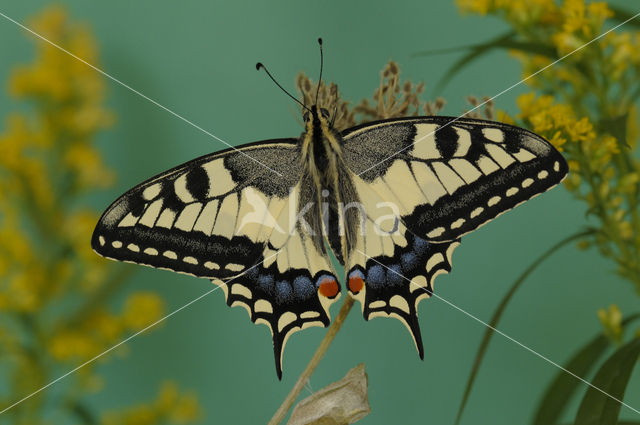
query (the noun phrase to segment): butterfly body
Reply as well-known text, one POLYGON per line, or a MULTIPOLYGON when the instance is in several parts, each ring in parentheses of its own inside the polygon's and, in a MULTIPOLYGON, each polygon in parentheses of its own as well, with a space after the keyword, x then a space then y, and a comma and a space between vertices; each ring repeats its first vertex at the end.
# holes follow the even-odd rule
POLYGON ((391 316, 399 319, 410 331, 421 357, 424 351, 417 315, 418 302, 432 294, 435 276, 451 271, 451 256, 461 237, 506 211, 559 183, 568 171, 562 156, 544 139, 526 130, 496 122, 450 117, 416 117, 376 121, 339 132, 331 126, 328 112, 312 105, 300 139, 281 139, 251 144, 197 158, 142 183, 118 198, 102 215, 92 238, 92 248, 105 257, 183 272, 210 279, 223 288, 228 304, 246 307, 253 322, 267 325, 272 333, 277 373, 281 377, 283 348, 292 333, 310 326, 329 326, 329 306, 340 297, 342 280, 348 294, 361 302, 364 317, 391 316), (343 266, 347 275, 339 277, 329 258, 328 247, 343 266))

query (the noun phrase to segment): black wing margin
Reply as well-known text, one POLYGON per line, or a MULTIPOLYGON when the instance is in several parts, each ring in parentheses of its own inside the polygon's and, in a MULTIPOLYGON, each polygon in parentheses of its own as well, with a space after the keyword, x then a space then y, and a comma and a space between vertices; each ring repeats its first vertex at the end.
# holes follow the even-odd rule
POLYGON ((382 194, 395 193, 402 198, 402 219, 412 231, 434 242, 453 241, 525 201, 557 185, 567 175, 568 167, 562 155, 545 139, 525 129, 496 122, 465 118, 441 117, 421 117, 380 121, 348 129, 343 133, 345 162, 352 171, 382 194))

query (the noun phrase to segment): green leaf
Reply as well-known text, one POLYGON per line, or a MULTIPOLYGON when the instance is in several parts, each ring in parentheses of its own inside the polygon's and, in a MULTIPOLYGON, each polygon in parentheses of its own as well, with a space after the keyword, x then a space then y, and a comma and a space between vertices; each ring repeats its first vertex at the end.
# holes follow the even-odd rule
POLYGON ((556 59, 556 51, 553 47, 541 43, 516 40, 517 34, 514 32, 508 32, 495 38, 482 43, 467 46, 430 50, 419 52, 411 56, 424 56, 468 50, 468 53, 453 64, 447 71, 444 76, 436 85, 436 92, 441 91, 451 79, 467 65, 474 60, 494 49, 511 49, 529 53, 541 55, 556 59))
MULTIPOLYGON (((635 16, 637 12, 633 12, 626 10, 622 8, 616 7, 609 4, 608 7, 614 14, 611 19, 616 20, 614 21, 624 22, 630 19, 635 16)), ((640 19, 634 19, 629 21, 627 25, 635 26, 640 28, 640 19)))
MULTIPOLYGON (((534 416, 533 425, 545 425, 557 423, 564 411, 576 390, 581 387, 582 382, 564 371, 559 370, 552 382, 545 392, 534 416)), ((584 377, 593 367, 602 355, 610 345, 608 338, 601 334, 591 340, 572 357, 563 367, 578 376, 584 377)), ((622 324, 623 328, 633 321, 639 318, 640 314, 634 314, 623 320, 622 324)))
POLYGON ((607 118, 601 119, 598 125, 601 129, 615 137, 620 148, 630 149, 631 148, 627 141, 627 124, 629 111, 614 117, 607 118))
POLYGON ((588 230, 570 236, 557 243, 535 260, 516 280, 500 302, 493 315, 490 322, 491 327, 487 327, 480 345, 478 349, 470 375, 468 379, 464 394, 460 405, 455 423, 459 424, 478 372, 491 339, 493 335, 493 330, 497 325, 508 304, 515 293, 528 276, 546 259, 560 248, 576 240, 594 234, 593 230, 588 230))
POLYGON ((640 354, 640 338, 636 338, 620 348, 609 357, 599 370, 592 382, 593 387, 588 389, 582 401, 576 416, 575 425, 616 425, 622 404, 617 400, 622 400, 631 374, 640 354))

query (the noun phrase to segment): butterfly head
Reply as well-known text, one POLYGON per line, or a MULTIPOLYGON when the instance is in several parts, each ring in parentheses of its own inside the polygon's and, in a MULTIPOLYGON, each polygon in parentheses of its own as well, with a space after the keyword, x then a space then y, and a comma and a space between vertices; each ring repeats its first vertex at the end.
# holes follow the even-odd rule
POLYGON ((312 124, 315 122, 320 123, 323 121, 329 123, 330 114, 328 110, 324 108, 319 107, 316 105, 312 105, 310 110, 305 111, 303 117, 305 123, 311 122, 312 124))

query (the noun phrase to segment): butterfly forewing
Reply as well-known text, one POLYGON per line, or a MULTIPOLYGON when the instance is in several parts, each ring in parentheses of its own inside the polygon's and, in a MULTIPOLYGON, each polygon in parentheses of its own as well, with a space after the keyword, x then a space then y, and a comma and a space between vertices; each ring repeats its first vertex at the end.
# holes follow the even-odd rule
POLYGON ((330 262, 292 225, 300 179, 299 152, 295 138, 250 145, 198 158, 159 175, 131 189, 115 201, 103 214, 94 232, 91 244, 97 253, 109 258, 161 268, 208 278, 223 288, 229 305, 240 305, 247 309, 252 321, 266 324, 272 332, 277 372, 280 377, 282 350, 291 332, 310 326, 327 326, 329 322, 328 307, 339 296, 339 286, 330 262), (252 158, 259 159, 263 165, 257 164, 252 158))
POLYGON ((500 123, 474 119, 443 117, 420 117, 388 120, 357 127, 343 132, 345 164, 356 174, 386 197, 393 193, 397 199, 403 221, 417 234, 437 242, 452 241, 473 230, 504 212, 559 183, 567 175, 567 165, 563 158, 546 140, 524 129, 500 123))

